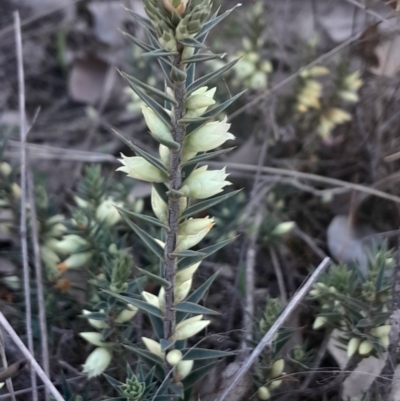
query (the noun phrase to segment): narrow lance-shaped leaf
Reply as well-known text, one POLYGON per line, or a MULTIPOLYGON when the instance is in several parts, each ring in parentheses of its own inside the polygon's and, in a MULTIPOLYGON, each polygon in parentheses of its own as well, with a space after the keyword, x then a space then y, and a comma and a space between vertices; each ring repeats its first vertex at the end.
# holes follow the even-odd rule
POLYGON ((199 380, 203 377, 215 366, 220 362, 216 361, 201 367, 191 372, 182 382, 185 389, 190 387, 199 380))
POLYGON ((147 52, 151 52, 159 49, 157 49, 138 39, 134 36, 126 32, 122 32, 125 37, 136 45, 140 47, 142 49, 147 52))
POLYGON ((212 18, 207 22, 206 22, 201 30, 200 29, 199 35, 202 35, 208 32, 227 17, 232 11, 241 6, 240 2, 232 8, 226 11, 218 17, 212 18))
POLYGON ((222 351, 209 349, 195 348, 187 348, 185 349, 181 349, 183 356, 182 360, 204 360, 211 359, 222 358, 236 354, 234 352, 222 351))
POLYGON ((216 315, 220 315, 220 313, 192 302, 183 301, 174 306, 174 310, 178 311, 176 312, 181 312, 193 314, 201 314, 216 315))
POLYGON ((121 295, 108 290, 103 289, 102 291, 115 298, 128 304, 131 304, 142 310, 143 310, 150 314, 160 318, 162 317, 161 311, 157 308, 155 306, 151 305, 144 301, 139 300, 131 297, 121 295))
POLYGON ((156 190, 158 194, 163 200, 164 202, 168 204, 169 199, 166 193, 168 190, 168 189, 165 184, 161 183, 153 183, 152 185, 156 190))
POLYGON ((224 54, 218 54, 208 53, 206 54, 200 54, 194 55, 191 57, 187 59, 182 61, 183 64, 189 64, 202 62, 217 59, 217 58, 221 59, 226 55, 224 54))
POLYGON ((184 251, 174 252, 169 255, 180 258, 185 257, 202 257, 206 256, 202 253, 197 251, 189 250, 182 250, 184 251))
POLYGON ((238 58, 217 70, 206 75, 200 78, 191 84, 187 89, 187 94, 189 95, 190 94, 201 87, 206 85, 206 84, 212 80, 217 78, 233 67, 239 60, 241 58, 238 58))
POLYGON ((214 206, 234 196, 240 192, 242 191, 240 190, 235 190, 237 191, 230 192, 210 199, 200 202, 197 203, 192 206, 191 206, 184 211, 182 215, 182 218, 187 218, 197 214, 214 206))
POLYGON ((186 38, 178 41, 180 43, 185 46, 197 48, 197 49, 208 48, 208 47, 201 42, 194 38, 186 38))
POLYGON ((120 387, 123 383, 104 373, 103 374, 103 375, 113 388, 122 396, 124 395, 124 394, 120 387))
POLYGON ((191 164, 195 164, 217 157, 221 155, 229 152, 236 148, 235 147, 231 147, 231 148, 224 149, 216 151, 205 153, 198 155, 193 158, 182 164, 182 166, 186 166, 191 164))
POLYGON ((178 270, 182 270, 202 260, 216 252, 228 244, 236 239, 236 237, 234 238, 225 240, 218 243, 205 248, 199 250, 199 253, 200 252, 206 255, 202 257, 188 257, 181 259, 178 263, 178 270))
MULTIPOLYGON (((121 73, 121 74, 128 82, 134 91, 137 93, 137 91, 142 89, 162 98, 162 99, 172 103, 177 106, 177 102, 166 94, 166 93, 155 88, 139 80, 132 76, 125 73, 121 73), (139 88, 141 89, 136 89, 139 88)), ((170 121, 166 122, 167 126, 171 127, 170 121)))
MULTIPOLYGON (((157 59, 160 66, 164 74, 164 77, 167 83, 171 86, 173 85, 173 84, 170 77, 171 73, 171 69, 169 65, 161 58, 157 59)), ((148 31, 147 33, 151 43, 155 46, 159 43, 158 42, 154 35, 150 32, 148 31)))
POLYGON ((138 226, 130 220, 124 212, 120 211, 120 214, 123 219, 129 226, 140 238, 147 246, 159 259, 163 259, 164 257, 164 251, 163 249, 152 236, 138 226))
POLYGON ((116 208, 126 214, 137 218, 141 220, 149 223, 161 228, 168 229, 168 226, 161 222, 157 219, 151 216, 146 215, 126 210, 126 209, 119 207, 115 206, 116 208))
POLYGON ((115 130, 113 128, 113 131, 124 143, 127 146, 139 156, 143 157, 143 158, 155 167, 157 168, 165 174, 167 175, 168 173, 167 169, 165 167, 160 160, 159 160, 155 157, 141 149, 115 130))
POLYGON ((170 126, 170 119, 168 115, 161 105, 143 91, 139 89, 138 88, 137 86, 132 84, 124 74, 121 74, 124 79, 128 82, 130 86, 141 99, 160 117, 167 126, 170 126))
POLYGON ((143 54, 142 57, 150 58, 153 57, 171 57, 179 54, 176 52, 169 52, 162 49, 157 49, 152 51, 143 54))
POLYGON ((161 277, 154 274, 144 269, 137 267, 138 270, 144 275, 156 283, 165 287, 170 287, 170 283, 166 280, 161 277))
POLYGON ((186 298, 186 302, 190 303, 189 302, 197 304, 203 297, 210 287, 216 278, 218 274, 218 272, 216 272, 210 277, 199 287, 192 293, 186 298))
POLYGON ((140 23, 147 28, 150 32, 154 32, 155 34, 155 30, 150 20, 138 14, 131 10, 127 9, 128 12, 140 23))

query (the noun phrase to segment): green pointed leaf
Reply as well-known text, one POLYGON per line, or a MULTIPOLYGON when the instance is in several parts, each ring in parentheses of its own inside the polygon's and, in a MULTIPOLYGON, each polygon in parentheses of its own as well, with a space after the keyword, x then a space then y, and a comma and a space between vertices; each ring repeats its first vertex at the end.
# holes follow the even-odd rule
POLYGON ((384 283, 385 273, 386 267, 384 262, 382 265, 382 266, 379 271, 378 275, 376 279, 376 292, 379 292, 382 288, 384 283))
POLYGON ((132 351, 139 356, 146 358, 150 360, 156 364, 163 366, 163 360, 156 355, 147 350, 138 347, 134 345, 128 345, 124 344, 123 346, 128 349, 132 351))
POLYGON ((182 382, 185 389, 190 387, 206 375, 213 367, 217 365, 220 361, 216 361, 209 364, 203 366, 191 372, 182 382))
POLYGON ((104 373, 103 374, 103 375, 114 389, 122 396, 124 395, 124 394, 120 387, 123 383, 104 373))
POLYGON ((160 338, 161 351, 164 352, 170 348, 175 344, 175 341, 173 341, 162 338, 161 340, 160 338))
POLYGON ((184 349, 181 349, 183 356, 182 360, 204 360, 209 359, 222 358, 230 356, 235 355, 235 352, 231 352, 214 350, 210 349, 192 348, 188 348, 184 349))
POLYGON ((122 135, 117 132, 116 130, 112 129, 115 135, 117 135, 124 143, 127 146, 139 156, 143 157, 143 158, 155 167, 157 168, 165 174, 168 175, 168 171, 167 170, 160 160, 141 149, 126 138, 122 135))
POLYGON ((228 148, 216 151, 205 153, 198 155, 182 164, 182 166, 188 166, 186 165, 196 164, 216 157, 229 152, 236 148, 234 147, 230 147, 232 148, 228 148))
MULTIPOLYGON (((147 84, 142 81, 139 80, 132 76, 122 72, 121 74, 125 80, 127 80, 132 89, 137 93, 139 91, 144 90, 154 94, 155 95, 175 105, 177 105, 177 104, 176 100, 170 97, 164 92, 147 84)), ((171 123, 169 117, 166 122, 166 125, 171 128, 171 123)), ((164 110, 163 109, 163 113, 166 114, 164 110)), ((152 108, 150 105, 149 106, 152 108)))
POLYGON ((155 29, 150 20, 138 14, 131 10, 127 9, 127 10, 136 20, 150 31, 155 33, 155 29))
POLYGON ((162 49, 157 49, 146 53, 141 56, 144 57, 172 57, 178 55, 178 53, 176 52, 169 52, 162 49))
POLYGON ((153 186, 156 190, 159 196, 163 199, 166 204, 168 204, 169 200, 167 194, 168 189, 165 184, 161 183, 152 183, 153 186))
POLYGON ((192 206, 191 206, 184 211, 182 215, 182 219, 185 219, 197 214, 214 206, 234 196, 240 192, 241 192, 241 189, 219 196, 200 202, 197 203, 192 206))
MULTIPOLYGON (((170 78, 171 74, 171 67, 166 63, 164 59, 160 58, 157 59, 157 60, 164 74, 164 77, 167 82, 169 86, 173 87, 173 83, 170 78)), ((158 41, 156 37, 149 31, 147 33, 150 41, 153 46, 156 47, 158 46, 158 41)))
POLYGON ((205 255, 202 253, 197 251, 189 250, 182 250, 184 251, 174 252, 169 255, 180 258, 185 257, 202 257, 205 255))
POLYGON ((217 78, 223 74, 231 68, 238 62, 240 58, 236 59, 217 70, 210 73, 200 78, 191 84, 187 89, 187 95, 191 94, 193 92, 201 87, 206 85, 206 84, 212 80, 217 78))
POLYGON ((157 243, 153 237, 144 230, 142 229, 129 219, 127 215, 124 212, 120 211, 120 214, 123 219, 129 226, 140 238, 146 245, 160 260, 164 260, 164 251, 162 247, 157 243))
POLYGON ((160 318, 162 317, 162 314, 160 310, 154 306, 147 303, 147 302, 136 299, 131 297, 120 295, 108 290, 102 290, 102 291, 113 297, 118 299, 128 304, 132 304, 140 309, 145 311, 150 314, 160 318))
POLYGON ((144 380, 145 380, 145 384, 147 388, 148 387, 152 384, 153 380, 154 372, 154 368, 152 368, 147 374, 144 380))
POLYGON ((158 317, 155 316, 150 314, 148 316, 150 320, 155 333, 159 339, 163 338, 164 334, 164 329, 163 322, 162 318, 158 317))
POLYGON ((240 97, 248 90, 246 89, 245 89, 227 100, 221 104, 216 106, 215 106, 204 113, 202 117, 207 117, 205 118, 211 117, 215 117, 227 108, 240 97))
POLYGON ((154 225, 161 228, 168 229, 168 226, 158 220, 158 219, 151 216, 146 215, 126 210, 126 209, 116 206, 115 206, 117 209, 123 212, 127 215, 129 215, 137 218, 141 220, 154 225))
POLYGON ((132 82, 129 82, 127 78, 122 74, 121 74, 128 82, 130 86, 135 92, 142 100, 144 102, 161 118, 166 125, 170 127, 171 122, 169 117, 161 105, 143 91, 139 89, 138 88, 137 86, 132 84, 132 82))
POLYGON ((189 64, 202 62, 217 59, 217 58, 221 59, 226 55, 225 53, 221 54, 217 54, 209 53, 204 54, 202 53, 203 54, 198 54, 194 55, 187 59, 182 61, 183 64, 189 64))
POLYGON ((195 314, 220 315, 220 313, 207 308, 202 306, 195 303, 183 301, 175 305, 173 309, 177 311, 177 312, 181 312, 195 314))
POLYGON ((122 32, 125 37, 136 45, 143 49, 143 50, 147 52, 151 52, 157 50, 157 49, 138 39, 134 36, 126 32, 122 32))
POLYGON ((187 38, 179 41, 178 42, 185 46, 189 47, 193 47, 197 49, 208 48, 205 44, 194 38, 187 38))
POLYGON ((165 287, 170 287, 170 283, 166 280, 161 277, 154 274, 144 269, 142 269, 138 267, 136 267, 141 273, 150 279, 154 282, 165 287))
POLYGON ((218 17, 212 18, 207 22, 205 23, 203 27, 200 31, 198 35, 202 35, 208 32, 212 29, 227 17, 230 13, 236 9, 236 8, 241 6, 240 2, 232 8, 226 11, 218 17))
POLYGON ((199 287, 186 298, 186 302, 190 302, 196 304, 202 299, 216 278, 219 272, 216 272, 210 277, 199 287))
POLYGON ((235 238, 225 240, 218 243, 199 250, 199 252, 203 253, 206 255, 202 257, 188 257, 181 259, 178 263, 178 270, 182 270, 202 260, 211 255, 219 250, 223 247, 236 239, 236 237, 233 237, 235 238))

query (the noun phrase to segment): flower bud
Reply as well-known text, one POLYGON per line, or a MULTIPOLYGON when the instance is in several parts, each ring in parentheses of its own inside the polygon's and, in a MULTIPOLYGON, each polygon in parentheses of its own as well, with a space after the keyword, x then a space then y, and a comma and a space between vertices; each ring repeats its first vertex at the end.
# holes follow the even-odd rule
POLYGON ((160 309, 160 303, 158 297, 153 294, 150 293, 145 291, 141 291, 143 292, 141 293, 146 302, 154 306, 159 309, 160 309))
POLYGON ((177 272, 175 280, 176 286, 178 286, 187 281, 192 279, 192 278, 194 274, 197 270, 201 263, 201 261, 185 269, 181 270, 177 272))
POLYGON ((327 322, 327 318, 324 316, 318 316, 315 320, 313 325, 313 329, 316 330, 317 330, 323 327, 327 322))
POLYGON ((213 227, 214 223, 212 223, 206 228, 193 235, 178 235, 177 239, 177 243, 175 251, 176 252, 189 249, 198 244, 208 233, 211 229, 213 227))
POLYGON ((370 354, 370 353, 373 349, 373 344, 368 340, 363 340, 359 346, 358 351, 361 356, 366 356, 370 354))
POLYGON ((171 340, 177 341, 186 339, 196 334, 202 330, 210 324, 210 320, 201 320, 203 317, 203 315, 198 315, 178 323, 175 329, 175 333, 171 336, 171 340))
POLYGON ((284 359, 280 359, 276 361, 275 361, 272 366, 269 375, 269 377, 274 379, 275 378, 280 377, 284 369, 285 364, 284 359))
POLYGON ((175 289, 174 300, 174 304, 177 304, 185 299, 189 293, 192 285, 192 279, 190 279, 179 285, 176 285, 175 289))
POLYGON ((168 206, 158 193, 156 189, 152 186, 151 195, 151 203, 153 211, 157 218, 162 222, 166 224, 168 223, 168 206))
POLYGON ((115 320, 115 323, 119 323, 121 324, 131 320, 137 313, 138 312, 138 308, 136 306, 129 304, 128 305, 128 309, 125 309, 121 311, 118 315, 115 320))
MULTIPOLYGON (((103 320, 92 319, 88 318, 88 321, 91 326, 95 328, 100 329, 109 328, 109 325, 103 320)), ((82 311, 84 316, 91 315, 89 314, 93 313, 87 310, 84 310, 82 311)), ((102 312, 104 312, 104 310, 99 311, 102 312)))
POLYGON ((95 349, 88 357, 83 367, 83 372, 88 374, 89 379, 97 376, 104 372, 110 363, 112 358, 112 352, 107 348, 101 347, 95 349))
POLYGON ((184 194, 184 196, 191 197, 198 199, 204 199, 215 195, 223 191, 223 188, 228 185, 232 184, 224 179, 229 175, 225 173, 225 168, 221 170, 215 170, 207 171, 209 166, 202 166, 202 167, 195 169, 185 181, 183 186, 181 190, 184 194))
POLYGON ((144 116, 147 125, 150 131, 152 136, 159 142, 170 148, 176 149, 180 146, 175 142, 170 129, 164 122, 151 108, 146 106, 142 106, 142 112, 144 116))
POLYGON ((166 355, 166 359, 168 363, 172 366, 174 366, 178 364, 181 360, 183 356, 181 351, 176 349, 171 351, 166 355))
POLYGON ((275 390, 275 389, 279 388, 282 383, 282 380, 274 380, 268 385, 268 389, 271 391, 275 390))
POLYGON ((287 222, 283 222, 277 225, 274 229, 272 233, 272 234, 280 236, 282 236, 291 232, 294 228, 296 224, 295 222, 291 221, 287 222))
POLYGON ((47 267, 51 268, 55 268, 60 261, 60 257, 49 247, 45 245, 42 245, 40 249, 40 255, 42 260, 47 267))
POLYGON ((387 349, 389 347, 390 343, 389 335, 388 334, 380 337, 378 339, 379 344, 385 349, 387 349))
POLYGON ((187 60, 194 55, 194 47, 186 46, 185 46, 182 52, 182 60, 187 60))
POLYGON ((182 15, 185 12, 188 1, 189 0, 163 0, 164 8, 172 14, 175 11, 178 15, 182 15))
POLYGON ((151 339, 146 337, 142 337, 142 341, 143 341, 146 347, 150 352, 159 357, 162 359, 164 359, 165 354, 161 349, 161 345, 157 342, 151 339))
MULTIPOLYGON (((212 100, 214 96, 216 91, 216 87, 212 88, 208 90, 208 87, 201 87, 192 93, 190 97, 188 99, 193 96, 193 97, 196 96, 200 95, 205 96, 212 100)), ((208 106, 204 107, 203 107, 195 109, 188 109, 185 115, 185 118, 193 118, 202 116, 207 110, 208 106)))
POLYGON ((185 360, 179 362, 175 369, 175 380, 179 382, 181 381, 191 373, 194 364, 194 360, 185 360))
POLYGON ((161 183, 166 182, 167 178, 165 174, 157 168, 148 162, 142 157, 127 157, 121 153, 122 159, 118 160, 124 165, 116 170, 126 172, 129 177, 144 181, 157 183, 161 183))
POLYGON ((102 334, 97 332, 83 332, 79 334, 81 335, 80 336, 93 345, 97 346, 102 347, 112 346, 114 344, 110 342, 105 342, 104 343, 102 334))
POLYGON ((3 177, 6 178, 9 176, 12 170, 11 166, 6 162, 1 162, 0 165, 0 172, 3 177))
POLYGON ((371 335, 377 338, 380 337, 387 335, 389 335, 391 328, 391 326, 389 325, 382 325, 371 330, 371 335))
POLYGON ((347 347, 347 354, 348 358, 352 357, 356 352, 358 349, 361 342, 362 341, 358 338, 354 337, 349 340, 347 347))
POLYGON ((257 392, 257 397, 261 400, 266 400, 270 399, 270 393, 266 386, 263 386, 259 388, 257 392))
POLYGON ((161 160, 165 167, 169 170, 170 166, 170 159, 171 153, 168 147, 164 146, 165 145, 160 144, 159 148, 159 152, 161 160))
POLYGON ((228 132, 231 124, 226 123, 226 118, 222 121, 217 121, 208 123, 202 126, 187 136, 184 143, 184 152, 206 152, 214 149, 222 145, 228 140, 235 140, 235 136, 228 132))
POLYGON ((20 200, 21 193, 21 189, 17 183, 13 183, 11 187, 11 191, 14 198, 18 200, 19 198, 20 200))
POLYGON ((185 106, 186 105, 187 110, 196 110, 206 108, 215 104, 215 100, 204 94, 192 94, 187 98, 185 106))
POLYGON ((102 222, 108 227, 115 225, 121 218, 117 208, 114 206, 122 207, 124 203, 120 202, 115 202, 111 196, 101 203, 98 207, 96 211, 96 219, 102 222))
POLYGON ((59 242, 55 245, 57 251, 60 253, 64 254, 68 254, 73 253, 83 248, 84 247, 86 247, 90 244, 85 239, 78 235, 74 234, 70 234, 64 236, 61 241, 57 241, 59 242))
POLYGON ((61 272, 65 272, 67 269, 72 268, 78 268, 82 267, 89 262, 92 258, 92 252, 79 252, 81 253, 76 253, 70 256, 63 262, 57 265, 57 266, 60 271, 61 272))

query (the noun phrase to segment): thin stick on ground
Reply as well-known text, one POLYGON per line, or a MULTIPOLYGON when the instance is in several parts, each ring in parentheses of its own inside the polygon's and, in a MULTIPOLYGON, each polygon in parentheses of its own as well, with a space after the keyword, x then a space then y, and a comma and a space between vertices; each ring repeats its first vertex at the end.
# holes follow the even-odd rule
POLYGON ((287 293, 284 279, 281 268, 280 267, 277 252, 273 247, 270 247, 270 251, 271 259, 274 270, 275 275, 277 280, 280 294, 281 305, 286 307, 287 303, 287 293))
MULTIPOLYGON (((37 288, 37 298, 39 314, 39 320, 41 336, 42 364, 44 371, 49 378, 50 376, 49 355, 46 316, 43 282, 42 271, 42 266, 40 254, 39 239, 37 223, 36 205, 34 193, 34 184, 32 174, 28 172, 28 194, 31 216, 31 235, 33 247, 35 272, 37 288)), ((49 394, 47 390, 45 393, 46 400, 49 400, 49 394)))
POLYGON ((271 346, 273 340, 276 334, 285 322, 287 319, 298 306, 298 305, 307 294, 318 278, 330 264, 330 258, 325 258, 311 276, 301 289, 298 290, 282 313, 270 329, 264 336, 236 374, 228 388, 226 389, 218 400, 219 401, 225 400, 230 393, 240 381, 244 374, 248 371, 264 349, 266 347, 271 346))
POLYGON ((32 370, 34 370, 40 378, 44 384, 54 397, 56 401, 65 401, 54 385, 42 369, 33 356, 18 336, 2 313, 0 311, 0 324, 9 335, 25 357, 29 360, 32 370))
MULTIPOLYGON (((5 346, 3 336, 1 330, 0 331, 0 351, 2 362, 2 367, 7 369, 8 365, 7 360, 5 352, 5 346)), ((10 378, 6 380, 6 385, 12 399, 12 401, 16 401, 12 380, 11 378, 10 378)))
MULTIPOLYGON (((34 356, 34 349, 32 331, 31 307, 30 279, 27 238, 26 215, 26 188, 27 171, 26 160, 26 150, 25 146, 26 140, 26 133, 25 94, 22 43, 20 19, 18 11, 14 13, 17 64, 18 76, 19 100, 20 140, 21 144, 20 177, 21 198, 20 221, 20 231, 22 255, 24 291, 26 315, 26 331, 29 351, 34 356)), ((33 368, 31 366, 31 380, 33 401, 38 401, 36 376, 33 368)))

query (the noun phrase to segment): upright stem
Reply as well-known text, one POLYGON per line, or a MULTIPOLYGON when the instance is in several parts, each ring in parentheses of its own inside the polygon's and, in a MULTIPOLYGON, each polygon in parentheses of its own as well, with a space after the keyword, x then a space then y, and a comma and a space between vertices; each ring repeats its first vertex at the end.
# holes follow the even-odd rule
MULTIPOLYGON (((179 199, 174 199, 170 197, 168 203, 168 222, 169 228, 166 241, 164 259, 164 273, 165 279, 172 285, 165 291, 164 335, 165 339, 169 338, 174 334, 175 328, 175 311, 173 310, 174 302, 176 258, 169 255, 174 251, 176 246, 179 223, 179 199)), ((179 150, 171 150, 169 184, 169 189, 179 191, 182 185, 181 163, 182 147, 185 134, 185 126, 178 123, 185 113, 185 82, 181 83, 175 83, 173 88, 175 97, 178 104, 174 109, 173 122, 173 135, 174 139, 180 146, 179 150)), ((178 55, 174 57, 174 66, 182 70, 185 68, 181 63, 181 50, 178 55)))

